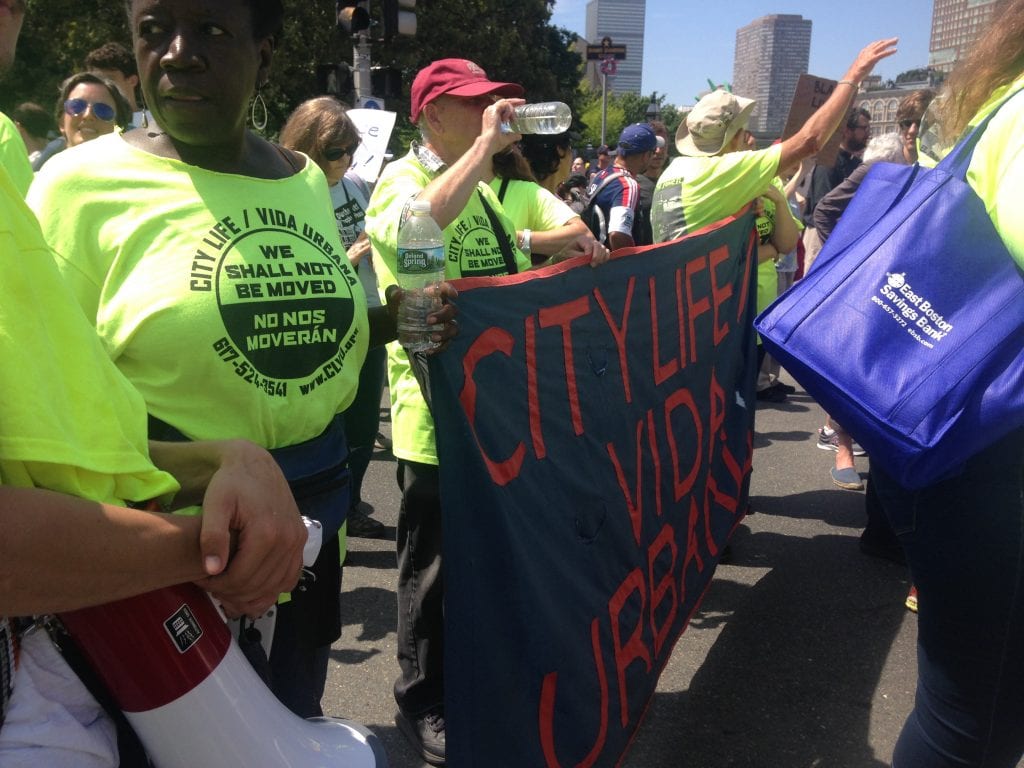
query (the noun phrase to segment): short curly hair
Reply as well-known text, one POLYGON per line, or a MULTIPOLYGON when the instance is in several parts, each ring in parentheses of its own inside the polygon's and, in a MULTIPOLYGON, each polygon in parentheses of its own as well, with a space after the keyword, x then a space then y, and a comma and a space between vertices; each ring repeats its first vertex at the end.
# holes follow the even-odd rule
POLYGON ((92 71, 98 70, 119 71, 126 77, 138 74, 136 62, 133 54, 123 45, 117 42, 109 42, 88 53, 85 60, 85 69, 92 71))

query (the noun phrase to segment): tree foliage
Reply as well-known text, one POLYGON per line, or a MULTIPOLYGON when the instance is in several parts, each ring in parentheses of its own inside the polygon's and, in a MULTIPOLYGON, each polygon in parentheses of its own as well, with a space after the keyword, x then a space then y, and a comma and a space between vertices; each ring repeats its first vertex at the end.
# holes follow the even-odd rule
MULTIPOLYGON (((572 48, 575 35, 550 23, 553 0, 419 0, 416 6, 418 29, 416 37, 397 37, 384 42, 380 0, 370 0, 369 9, 374 22, 369 32, 372 65, 394 68, 400 73, 401 95, 379 94, 399 117, 391 149, 402 153, 418 132, 408 121, 410 84, 416 72, 432 60, 447 57, 469 58, 481 65, 492 79, 522 83, 529 101, 562 100, 571 106, 576 117, 573 127, 584 143, 600 144, 601 94, 580 85, 584 61, 572 48)), ((112 39, 131 46, 124 3, 120 0, 30 0, 16 60, 0 91, 0 110, 30 99, 50 108, 55 102, 61 80, 82 68, 87 52, 112 39)), ((276 51, 270 82, 263 92, 269 110, 268 134, 274 136, 297 104, 323 92, 317 78, 317 65, 353 62, 353 38, 335 28, 334 0, 284 0, 287 21, 276 51)), ((647 106, 653 101, 662 106, 662 119, 673 133, 678 122, 676 110, 663 102, 665 96, 609 95, 607 141, 613 143, 625 125, 646 119, 647 106)))
MULTIPOLYGON (((371 60, 374 66, 395 67, 401 72, 402 95, 387 98, 386 106, 400 115, 395 149, 403 149, 415 132, 408 122, 410 84, 415 73, 430 61, 445 57, 466 57, 483 66, 492 79, 522 83, 529 101, 564 100, 577 111, 577 87, 582 69, 582 58, 570 48, 574 35, 550 24, 552 0, 420 0, 416 7, 418 30, 416 37, 396 37, 387 43, 379 39, 383 32, 380 0, 370 0, 370 14, 376 21, 370 31, 371 60)), ((16 61, 0 92, 0 108, 7 109, 20 101, 33 100, 48 108, 55 102, 61 80, 80 69, 88 52, 111 39, 131 45, 124 3, 119 0, 30 0, 16 61)), ((287 15, 284 32, 278 43, 270 82, 263 92, 269 111, 268 133, 274 136, 293 108, 303 101, 322 92, 316 76, 318 64, 353 62, 353 40, 345 33, 335 29, 334 0, 284 0, 287 15)))

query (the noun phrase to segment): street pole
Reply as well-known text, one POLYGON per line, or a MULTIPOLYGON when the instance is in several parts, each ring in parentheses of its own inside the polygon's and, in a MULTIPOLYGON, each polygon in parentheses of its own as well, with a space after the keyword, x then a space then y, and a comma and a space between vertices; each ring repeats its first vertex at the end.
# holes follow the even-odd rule
POLYGON ((371 56, 368 36, 365 31, 360 31, 358 37, 358 42, 353 48, 353 71, 354 87, 357 105, 360 99, 372 97, 371 72, 371 56))
POLYGON ((601 145, 606 145, 607 104, 607 74, 602 71, 602 106, 601 129, 601 145))

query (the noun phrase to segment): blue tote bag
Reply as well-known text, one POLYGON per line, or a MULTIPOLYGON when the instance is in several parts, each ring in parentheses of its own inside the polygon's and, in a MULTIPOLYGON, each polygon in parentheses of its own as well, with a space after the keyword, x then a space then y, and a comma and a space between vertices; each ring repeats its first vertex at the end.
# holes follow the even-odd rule
POLYGON ((871 168, 809 273, 754 321, 767 349, 839 423, 865 447, 871 457, 906 488, 922 488, 954 472, 969 457, 1024 423, 1024 278, 991 222, 983 203, 965 180, 975 145, 995 110, 933 169, 878 163, 871 168))

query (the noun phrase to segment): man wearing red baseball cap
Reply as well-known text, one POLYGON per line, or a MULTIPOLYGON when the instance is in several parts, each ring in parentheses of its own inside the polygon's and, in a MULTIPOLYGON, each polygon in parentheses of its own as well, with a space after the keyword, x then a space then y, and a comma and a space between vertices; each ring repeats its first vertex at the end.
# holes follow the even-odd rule
MULTIPOLYGON (((380 291, 396 283, 398 231, 413 200, 429 200, 433 217, 444 232, 447 279, 473 275, 502 275, 531 268, 531 259, 517 248, 516 229, 487 183, 494 155, 521 137, 502 129, 521 100, 522 86, 489 80, 484 70, 472 61, 451 58, 433 62, 418 73, 411 87, 411 118, 421 131, 421 140, 413 143, 408 154, 385 167, 367 209, 366 231, 372 243, 380 291)), ((398 527, 398 604, 397 655, 401 672, 393 689, 399 709, 395 722, 425 760, 434 765, 445 764, 441 547, 441 515, 437 460, 432 419, 404 349, 393 343, 389 348, 389 385, 392 403, 393 452, 398 460, 399 484, 403 495, 398 527)))

